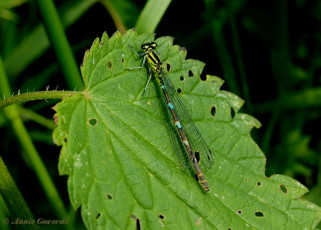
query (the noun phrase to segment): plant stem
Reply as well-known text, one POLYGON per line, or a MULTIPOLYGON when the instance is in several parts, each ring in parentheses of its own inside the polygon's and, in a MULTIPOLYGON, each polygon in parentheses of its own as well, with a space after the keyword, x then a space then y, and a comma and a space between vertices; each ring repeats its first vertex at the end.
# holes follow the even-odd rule
POLYGON ((70 96, 78 93, 80 92, 72 91, 40 91, 36 92, 30 92, 16 95, 9 98, 6 98, 0 101, 0 109, 1 109, 9 105, 16 103, 23 103, 29 101, 37 100, 54 99, 61 99, 65 96, 70 96))
POLYGON ((23 120, 30 120, 35 122, 45 127, 50 130, 53 130, 56 126, 53 121, 52 119, 49 119, 43 116, 42 116, 35 112, 29 109, 23 108, 24 107, 19 107, 19 112, 21 115, 23 120))
MULTIPOLYGON (((0 155, 0 194, 3 198, 4 202, 5 202, 7 207, 8 207, 10 218, 18 218, 22 220, 35 220, 28 206, 20 192, 11 176, 6 167, 0 155)), ((35 223, 36 224, 32 224, 28 225, 27 229, 39 229, 38 225, 35 223)))
MULTIPOLYGON (((28 66, 38 58, 47 50, 50 45, 44 29, 43 25, 39 23, 39 24, 35 26, 33 30, 23 36, 18 44, 12 39, 14 44, 12 48, 4 60, 5 70, 11 81, 15 80, 28 66)), ((84 1, 74 1, 70 5, 71 1, 64 1, 61 5, 59 14, 64 27, 66 29, 72 25, 76 21, 93 5, 98 1, 95 0, 88 0, 84 1)), ((9 47, 4 46, 5 49, 9 47)))
POLYGON ((43 18, 47 33, 53 47, 57 56, 59 63, 66 78, 67 83, 71 89, 77 88, 79 89, 83 87, 83 83, 80 76, 79 69, 74 57, 66 36, 64 32, 63 26, 60 20, 54 4, 52 0, 37 0, 38 6, 43 18))

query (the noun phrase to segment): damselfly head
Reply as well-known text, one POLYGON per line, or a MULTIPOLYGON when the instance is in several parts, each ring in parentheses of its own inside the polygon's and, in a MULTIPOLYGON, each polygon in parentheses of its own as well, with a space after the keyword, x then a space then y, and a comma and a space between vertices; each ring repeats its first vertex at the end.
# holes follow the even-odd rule
POLYGON ((148 51, 153 50, 157 47, 157 43, 153 42, 148 43, 142 44, 141 48, 143 49, 141 50, 148 51))

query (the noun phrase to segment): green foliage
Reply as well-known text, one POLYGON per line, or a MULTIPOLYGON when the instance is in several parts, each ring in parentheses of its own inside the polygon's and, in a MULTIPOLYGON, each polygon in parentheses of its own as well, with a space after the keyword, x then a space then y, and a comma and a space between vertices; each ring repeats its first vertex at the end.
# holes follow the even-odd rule
POLYGON ((138 33, 142 33, 151 32, 155 31, 155 30, 161 19, 165 13, 171 1, 172 0, 161 0, 163 1, 155 0, 148 0, 146 4, 138 19, 136 24, 137 30, 138 33))
MULTIPOLYGON (((0 155, 0 179, 1 177, 0 184, 1 197, 0 200, 0 207, 1 212, 0 213, 0 217, 3 220, 0 225, 1 229, 6 228, 6 220, 9 215, 12 216, 18 216, 22 218, 20 219, 34 219, 34 218, 22 196, 10 174, 7 169, 0 155), (8 208, 10 209, 10 211, 5 209, 8 208), (13 204, 19 204, 17 205, 11 205, 13 204), (2 197, 4 198, 2 201, 2 197), (2 204, 5 203, 7 204, 2 204)), ((32 229, 37 229, 36 227, 32 229)))
MULTIPOLYGON (((164 0, 137 1, 133 0, 76 0, 52 1, 0 0, 0 96, 5 99, 0 101, 0 154, 8 170, 35 218, 64 219, 69 223, 65 225, 45 225, 49 229, 85 229, 78 210, 74 210, 68 202, 70 196, 74 206, 91 210, 104 203, 105 213, 97 209, 91 222, 86 218, 86 224, 107 221, 106 210, 113 212, 109 219, 124 218, 126 222, 113 222, 124 228, 169 226, 168 230, 185 223, 184 230, 196 225, 205 229, 239 229, 246 221, 253 229, 277 229, 276 225, 283 221, 283 230, 294 221, 302 227, 320 229, 320 211, 300 197, 321 206, 321 136, 319 129, 321 121, 320 52, 321 5, 319 1, 249 1, 243 0, 217 1, 209 0, 188 2, 164 0), (78 67, 83 60, 83 53, 103 30, 110 34, 117 30, 123 34, 134 26, 138 34, 149 32, 175 37, 175 43, 187 47, 189 56, 206 62, 204 73, 214 73, 224 80, 212 76, 201 82, 198 78, 205 64, 198 61, 185 60, 186 52, 173 45, 170 38, 159 38, 159 51, 174 85, 181 91, 180 96, 215 155, 215 164, 208 171, 201 165, 210 184, 210 193, 204 194, 193 177, 193 170, 181 145, 157 84, 152 80, 145 95, 140 95, 148 77, 145 69, 124 72, 125 68, 139 66, 142 62, 126 44, 132 44, 138 52, 142 42, 154 39, 152 35, 134 36, 132 31, 122 36, 118 33, 109 40, 105 34, 101 46, 97 40, 84 61, 85 90, 68 92, 64 90, 82 90, 78 67), (57 160, 61 149, 52 143, 53 115, 52 106, 64 95, 65 101, 56 107, 59 115, 60 126, 56 130, 57 142, 64 143, 61 157, 69 163, 59 162, 60 173, 69 174, 70 194, 66 192, 66 178, 58 175, 57 160), (117 184, 124 186, 101 196, 100 202, 96 200, 97 189, 114 189, 117 184), (87 155, 95 158, 85 161, 81 151, 69 152, 80 148, 98 151, 87 155), (101 59, 97 54, 111 53, 105 66, 91 61, 101 59), (90 182, 101 183, 86 195, 84 185, 90 182), (96 173, 88 182, 80 171, 96 173), (120 214, 131 204, 131 211, 127 219, 120 214), (250 130, 260 124, 245 113, 255 116, 262 124, 262 128, 250 130), (83 162, 97 163, 86 171, 83 162), (255 140, 267 157, 266 171, 264 155, 251 138, 255 140), (19 102, 21 106, 1 108, 19 102), (80 106, 82 102, 86 110, 79 114, 80 106), (110 186, 99 182, 113 182, 122 177, 110 186), (292 177, 275 176, 269 176, 277 173, 292 177), (98 171, 106 174, 97 179, 98 171), (252 208, 262 204, 253 214, 252 208), (167 209, 156 214, 157 208, 167 209), (189 69, 193 69, 193 77, 189 76, 189 69), (112 81, 99 81, 105 77, 112 81), (107 166, 111 159, 116 163, 107 166), (298 184, 296 179, 311 191, 298 184), (99 138, 92 134, 103 134, 99 138), (245 181, 239 179, 243 174, 245 181)), ((0 222, 14 213, 11 209, 25 210, 25 205, 10 198, 19 196, 17 191, 9 192, 4 185, 0 192, 0 222), (15 203, 10 208, 5 203, 15 203)), ((0 224, 2 230, 17 226, 0 224)), ((37 228, 36 225, 21 225, 22 228, 37 228)), ((0 184, 5 184, 4 178, 0 177, 0 184)))
POLYGON ((148 77, 146 69, 131 71, 125 69, 141 65, 142 60, 135 55, 129 45, 138 50, 142 43, 153 41, 155 37, 151 34, 138 35, 134 30, 129 30, 123 35, 117 31, 110 39, 105 32, 100 41, 96 38, 90 50, 86 52, 81 70, 85 85, 84 91, 80 94, 67 97, 55 107, 58 125, 54 132, 54 138, 57 144, 62 146, 59 162, 59 170, 61 175, 68 175, 68 189, 71 202, 75 209, 81 206, 82 218, 89 229, 133 229, 138 225, 143 229, 183 229, 188 226, 192 229, 312 229, 320 221, 321 209, 312 203, 300 199, 308 190, 301 184, 295 180, 282 175, 265 176, 265 157, 249 134, 253 127, 260 127, 260 123, 254 118, 246 114, 238 112, 243 104, 242 100, 230 92, 219 90, 223 82, 219 77, 207 76, 206 81, 201 81, 199 77, 204 66, 202 62, 190 59, 185 60, 187 51, 172 43, 172 37, 162 37, 155 40, 167 74, 175 87, 181 89, 180 96, 189 109, 193 119, 213 151, 215 163, 211 169, 204 170, 210 186, 210 191, 205 195, 193 176, 192 168, 181 162, 184 152, 177 138, 172 139, 173 128, 166 110, 162 105, 163 99, 156 83, 150 83, 145 95, 141 96, 148 77))

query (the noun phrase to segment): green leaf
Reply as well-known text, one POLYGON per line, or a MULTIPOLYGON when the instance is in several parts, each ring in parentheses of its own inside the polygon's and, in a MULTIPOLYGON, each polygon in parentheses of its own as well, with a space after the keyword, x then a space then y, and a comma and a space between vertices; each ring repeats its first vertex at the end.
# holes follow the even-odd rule
POLYGON ((172 44, 172 37, 162 37, 157 39, 158 51, 163 62, 165 71, 175 87, 181 89, 180 97, 214 154, 214 165, 208 170, 203 169, 211 190, 205 194, 194 178, 194 173, 191 167, 185 167, 181 161, 186 155, 179 141, 163 101, 161 91, 154 80, 149 84, 146 93, 142 95, 148 76, 146 68, 128 71, 127 68, 140 66, 143 60, 137 57, 129 45, 131 45, 139 52, 141 44, 155 40, 151 33, 138 36, 134 30, 129 30, 123 36, 117 31, 110 39, 105 32, 100 41, 96 38, 90 50, 86 52, 81 70, 86 88, 82 93, 66 98, 55 107, 58 126, 54 133, 55 142, 62 147, 59 163, 60 174, 69 175, 68 188, 71 202, 75 209, 80 206, 83 219, 87 227, 91 229, 153 229, 296 229, 312 229, 319 223, 321 215, 321 208, 299 198, 309 190, 293 179, 279 174, 269 178, 265 176, 265 157, 250 135, 251 128, 261 126, 256 119, 246 114, 238 113, 244 102, 232 93, 220 90, 223 81, 219 77, 207 76, 207 81, 201 81, 199 77, 204 66, 202 62, 190 59, 185 60, 186 50, 172 44))
POLYGON ((157 26, 161 20, 165 13, 168 7, 171 2, 171 0, 148 0, 147 4, 144 7, 144 8, 137 21, 136 26, 137 31, 139 34, 149 32, 154 32, 157 26))

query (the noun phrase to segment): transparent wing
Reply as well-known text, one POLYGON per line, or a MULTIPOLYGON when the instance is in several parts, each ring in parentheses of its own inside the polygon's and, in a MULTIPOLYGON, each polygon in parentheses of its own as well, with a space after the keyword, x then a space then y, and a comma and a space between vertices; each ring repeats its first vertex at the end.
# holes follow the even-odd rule
POLYGON ((211 151, 203 138, 185 107, 183 103, 177 94, 175 89, 170 81, 166 75, 162 70, 161 74, 166 89, 172 103, 175 111, 181 124, 182 128, 186 135, 195 154, 199 154, 200 161, 208 170, 214 162, 213 155, 211 151))
POLYGON ((167 132, 171 141, 171 148, 174 154, 173 157, 175 160, 175 162, 179 162, 178 165, 182 170, 186 170, 189 172, 191 172, 192 165, 185 151, 183 144, 182 144, 178 133, 177 132, 175 124, 172 121, 172 116, 170 111, 168 108, 166 100, 164 96, 161 98, 163 101, 162 105, 164 113, 166 113, 166 125, 167 132))

